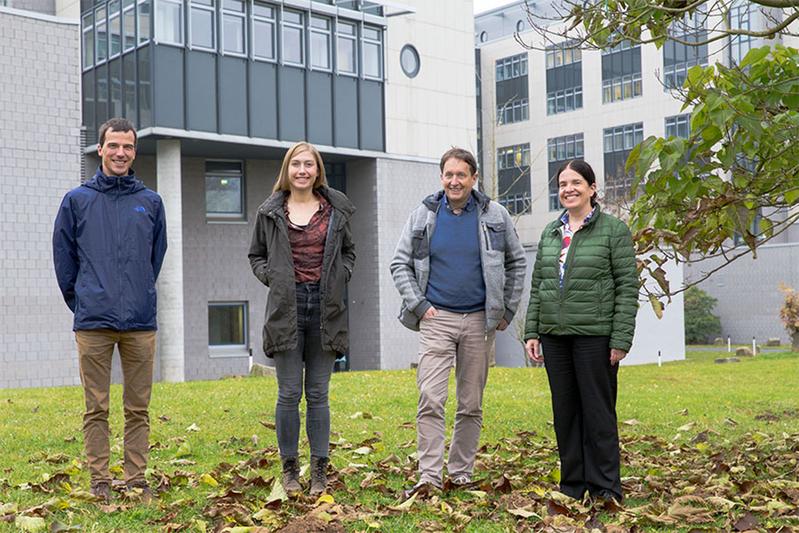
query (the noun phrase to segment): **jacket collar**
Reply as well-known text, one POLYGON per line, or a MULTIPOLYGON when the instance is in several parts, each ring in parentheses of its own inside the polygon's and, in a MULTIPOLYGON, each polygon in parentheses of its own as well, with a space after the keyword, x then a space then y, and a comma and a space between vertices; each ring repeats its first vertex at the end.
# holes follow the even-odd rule
MULTIPOLYGON (((580 229, 588 228, 595 224, 597 219, 599 219, 601 215, 601 209, 599 204, 597 203, 594 207, 591 215, 589 215, 588 220, 580 229)), ((560 229, 564 224, 564 216, 568 216, 567 214, 567 210, 563 210, 558 218, 555 223, 552 229, 553 232, 560 231, 560 229)))
MULTIPOLYGON (((336 210, 343 214, 348 220, 356 209, 344 194, 336 190, 323 185, 313 191, 326 199, 331 205, 336 210)), ((283 207, 285 200, 289 193, 288 191, 275 191, 264 203, 261 210, 270 217, 283 217, 283 207)))
POLYGON ((84 183, 84 186, 91 188, 100 192, 116 192, 120 194, 129 194, 145 189, 144 185, 136 176, 132 168, 129 175, 123 176, 108 176, 103 173, 102 168, 98 166, 95 175, 84 183))
MULTIPOLYGON (((446 192, 442 189, 430 195, 423 200, 423 204, 430 210, 437 213, 446 192)), ((476 189, 472 189, 471 194, 479 209, 484 212, 487 210, 490 202, 490 198, 476 189)))

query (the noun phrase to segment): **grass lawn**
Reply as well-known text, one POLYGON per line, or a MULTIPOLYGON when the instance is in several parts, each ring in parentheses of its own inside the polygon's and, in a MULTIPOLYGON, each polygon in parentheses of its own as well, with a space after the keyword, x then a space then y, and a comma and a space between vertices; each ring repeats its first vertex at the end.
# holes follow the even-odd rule
MULTIPOLYGON (((82 388, 76 387, 0 391, 0 532, 43 527, 64 531, 72 525, 84 531, 210 531, 237 526, 261 527, 253 531, 272 531, 288 525, 287 531, 435 531, 443 530, 512 531, 601 523, 610 528, 654 530, 763 528, 799 525, 799 399, 799 355, 786 352, 765 354, 736 363, 714 364, 715 357, 727 357, 726 348, 719 352, 690 351, 686 361, 621 368, 617 410, 622 444, 622 473, 627 499, 623 510, 596 509, 579 503, 562 501, 556 490, 559 472, 551 420, 549 392, 544 369, 492 369, 484 399, 484 427, 476 474, 479 481, 471 490, 449 490, 424 500, 402 502, 400 490, 412 483, 414 473, 416 389, 413 371, 357 372, 334 374, 330 392, 333 434, 331 498, 316 502, 304 498, 284 501, 273 480, 279 473, 273 422, 276 384, 273 378, 248 378, 178 384, 155 384, 151 409, 151 485, 160 489, 152 504, 143 505, 118 493, 111 507, 87 501, 88 479, 81 453, 82 388)), ((116 475, 121 478, 121 387, 112 388, 112 461, 116 475)), ((454 407, 454 381, 447 410, 450 429, 454 407)))

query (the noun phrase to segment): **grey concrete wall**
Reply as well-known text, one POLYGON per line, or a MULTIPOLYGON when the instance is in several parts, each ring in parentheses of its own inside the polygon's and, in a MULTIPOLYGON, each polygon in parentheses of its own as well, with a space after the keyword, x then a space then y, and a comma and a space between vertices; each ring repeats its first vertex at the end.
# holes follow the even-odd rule
POLYGON ((441 188, 438 164, 419 163, 385 159, 378 159, 377 164, 377 204, 379 211, 379 224, 376 231, 378 244, 379 264, 379 272, 380 326, 381 369, 405 369, 418 360, 418 334, 403 327, 397 319, 401 303, 401 299, 394 285, 389 268, 400 234, 412 210, 417 207, 427 195, 441 188))
POLYGON ((79 84, 79 30, 77 24, 48 21, 9 13, 0 9, 0 76, 3 80, 0 101, 0 195, 4 202, 0 211, 0 342, 0 387, 23 387, 79 384, 78 367, 72 327, 73 316, 63 301, 54 276, 51 243, 54 219, 63 194, 80 183, 79 127, 81 122, 79 84), (46 73, 47 83, 31 82, 31 64, 40 72, 46 73))
MULTIPOLYGON (((791 244, 765 245, 758 249, 757 260, 750 256, 742 257, 714 273, 706 280, 699 284, 700 288, 718 300, 715 313, 721 320, 722 336, 730 336, 733 343, 750 344, 753 335, 760 344, 772 337, 779 337, 784 344, 791 341, 780 320, 779 312, 785 298, 778 288, 783 283, 799 289, 799 243, 795 242, 791 244)), ((718 260, 708 260, 686 265, 685 270, 686 281, 695 280, 722 263, 718 260)))
POLYGON ((214 379, 228 375, 240 375, 248 373, 248 358, 245 352, 222 354, 208 349, 208 301, 246 301, 248 305, 249 346, 252 350, 255 362, 266 363, 266 358, 262 349, 261 335, 267 290, 252 274, 247 257, 255 213, 258 207, 270 193, 280 162, 251 160, 245 163, 245 194, 247 221, 211 222, 206 220, 205 207, 205 181, 204 158, 183 158, 184 291, 185 341, 185 380, 214 379))
POLYGON ((380 330, 381 296, 378 288, 382 271, 389 267, 380 261, 378 232, 374 230, 379 227, 377 195, 377 174, 376 163, 373 159, 348 163, 346 167, 348 197, 357 208, 351 223, 356 252, 356 266, 351 280, 348 286, 348 301, 350 336, 350 366, 351 370, 375 369, 380 368, 381 346, 380 330))

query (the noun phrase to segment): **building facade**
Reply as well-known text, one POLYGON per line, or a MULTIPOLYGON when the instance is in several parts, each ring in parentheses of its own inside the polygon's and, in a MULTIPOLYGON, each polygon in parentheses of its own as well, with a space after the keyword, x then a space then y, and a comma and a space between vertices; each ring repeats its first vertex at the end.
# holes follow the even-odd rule
MULTIPOLYGON (((774 42, 797 47, 797 37, 783 36, 768 42, 740 34, 694 48, 670 39, 662 48, 624 43, 610 50, 579 50, 567 42, 549 42, 531 28, 524 2, 514 2, 478 15, 475 24, 478 106, 478 135, 483 173, 496 195, 518 218, 518 227, 525 243, 533 246, 545 224, 559 213, 555 172, 564 160, 584 157, 596 171, 601 196, 607 203, 625 205, 631 181, 623 166, 632 148, 648 136, 688 136, 690 129, 690 109, 684 110, 672 91, 681 86, 691 66, 719 62, 727 66, 739 63, 751 48, 774 42), (520 46, 517 38, 529 46, 520 46)), ((756 261, 746 256, 699 285, 716 298, 724 332, 738 342, 751 341, 751 337, 786 336, 778 318, 781 296, 777 288, 780 281, 799 287, 799 277, 791 262, 796 253, 794 243, 799 244, 799 226, 795 225, 765 246, 756 261), (740 305, 743 294, 748 305, 740 305)), ((715 27, 761 31, 783 15, 778 11, 741 0, 731 3, 726 22, 717 14, 699 14, 672 29, 672 35, 683 41, 704 42, 715 27)), ((637 324, 651 324, 646 340, 638 335, 631 356, 632 362, 653 360, 656 346, 670 345, 669 352, 682 357, 683 321, 682 299, 679 295, 667 308, 664 318, 657 321, 646 303, 642 304, 637 324)), ((672 286, 679 280, 696 281, 719 262, 699 262, 673 267, 672 286)), ((551 16, 549 3, 533 5, 534 16, 551 16)))
MULTIPOLYGON (((438 157, 453 144, 475 150, 473 23, 471 3, 462 0, 386 2, 355 0, 189 0, 84 0, 78 5, 58 2, 47 9, 66 18, 79 16, 79 26, 70 20, 70 41, 57 45, 71 58, 70 91, 62 94, 71 104, 69 151, 75 168, 60 167, 62 179, 53 186, 50 200, 35 207, 41 215, 42 239, 35 244, 40 270, 36 289, 47 295, 45 303, 20 301, 29 317, 41 314, 43 304, 55 318, 48 323, 61 344, 49 352, 61 365, 51 383, 34 364, 22 365, 21 379, 0 376, 0 386, 30 386, 78 382, 75 351, 70 332, 71 315, 61 301, 52 272, 48 238, 60 196, 96 169, 96 128, 111 116, 125 116, 137 123, 139 138, 136 173, 165 199, 169 248, 158 284, 159 345, 156 374, 159 379, 178 381, 246 374, 251 360, 267 363, 260 343, 267 290, 251 274, 247 254, 256 209, 271 192, 284 152, 294 141, 309 140, 321 150, 331 185, 346 192, 358 209, 352 223, 358 261, 349 288, 351 347, 344 366, 353 369, 407 368, 416 358, 416 335, 402 328, 396 318, 401 303, 387 268, 408 213, 427 195, 440 187, 438 157)), ((19 319, 15 338, 37 356, 47 351, 39 325, 19 319)), ((0 348, 7 358, 14 345, 5 333, 0 348)), ((16 153, 0 156, 2 162, 19 157, 16 153)), ((14 229, 25 239, 25 228, 14 229)))

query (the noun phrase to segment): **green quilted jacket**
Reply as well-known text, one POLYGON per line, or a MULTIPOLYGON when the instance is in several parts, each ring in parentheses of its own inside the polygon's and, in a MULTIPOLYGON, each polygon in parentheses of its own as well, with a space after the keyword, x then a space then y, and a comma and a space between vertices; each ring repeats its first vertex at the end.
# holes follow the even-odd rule
POLYGON ((526 317, 525 340, 538 338, 540 334, 565 335, 610 336, 610 347, 629 351, 633 340, 638 302, 639 279, 631 233, 625 223, 611 215, 601 213, 598 205, 590 221, 574 234, 566 260, 566 266, 562 289, 559 280, 559 260, 562 239, 560 219, 548 224, 541 236, 534 266, 529 304, 526 317))

